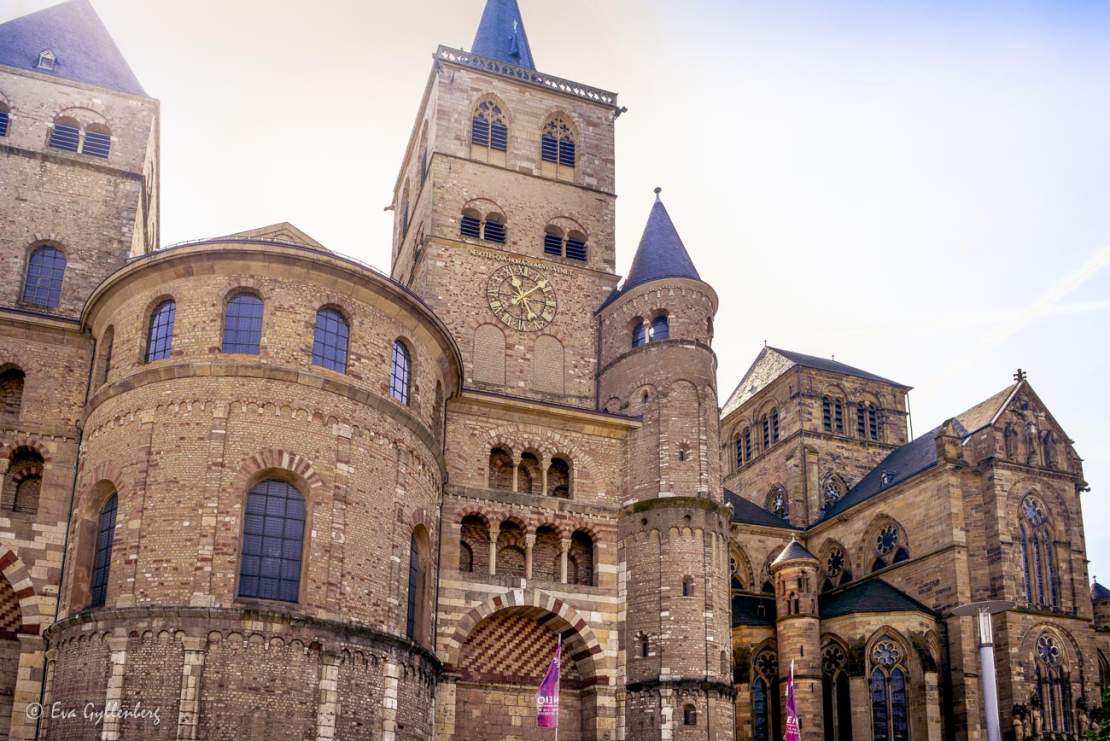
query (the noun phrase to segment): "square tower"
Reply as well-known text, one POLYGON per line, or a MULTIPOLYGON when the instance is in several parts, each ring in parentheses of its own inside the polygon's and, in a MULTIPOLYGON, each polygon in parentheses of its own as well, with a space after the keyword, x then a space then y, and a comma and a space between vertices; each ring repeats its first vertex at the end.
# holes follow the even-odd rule
POLYGON ((471 53, 439 46, 395 187, 392 276, 414 290, 446 322, 463 352, 467 387, 584 407, 595 407, 597 338, 594 312, 618 282, 614 270, 614 122, 619 113, 615 94, 537 72, 516 3, 488 3, 471 53))

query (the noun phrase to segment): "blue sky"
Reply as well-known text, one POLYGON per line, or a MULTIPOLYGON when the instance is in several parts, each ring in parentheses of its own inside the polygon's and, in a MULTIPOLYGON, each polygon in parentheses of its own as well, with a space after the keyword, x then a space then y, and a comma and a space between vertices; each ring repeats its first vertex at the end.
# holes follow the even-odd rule
MULTIPOLYGON (((1019 365, 1075 442, 1093 490, 1082 496, 1092 571, 1110 581, 1110 509, 1102 492, 1110 479, 1110 399, 1104 389, 1110 358, 1110 4, 1091 2, 685 2, 564 0, 558 4, 521 1, 536 63, 543 71, 618 91, 629 110, 618 122, 618 269, 626 271, 657 185, 699 269, 721 293, 717 341, 721 394, 726 396, 764 342, 839 359, 916 387, 911 396, 914 431, 919 434, 1004 387, 1019 365)), ((162 100, 163 239, 168 244, 289 219, 328 246, 386 268, 389 255, 391 189, 437 43, 468 47, 480 16, 482 0, 433 0, 404 4, 343 0, 297 5, 258 0, 175 2, 93 0, 147 90, 162 100)), ((50 0, 0 0, 0 19, 45 6, 50 0)))

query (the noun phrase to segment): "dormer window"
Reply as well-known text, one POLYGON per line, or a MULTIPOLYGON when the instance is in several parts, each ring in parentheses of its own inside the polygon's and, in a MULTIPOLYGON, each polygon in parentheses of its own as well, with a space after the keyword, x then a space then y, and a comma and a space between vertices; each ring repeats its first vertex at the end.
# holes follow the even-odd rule
POLYGON ((37 68, 44 70, 51 71, 55 70, 56 56, 51 50, 47 49, 39 53, 37 64, 37 68))

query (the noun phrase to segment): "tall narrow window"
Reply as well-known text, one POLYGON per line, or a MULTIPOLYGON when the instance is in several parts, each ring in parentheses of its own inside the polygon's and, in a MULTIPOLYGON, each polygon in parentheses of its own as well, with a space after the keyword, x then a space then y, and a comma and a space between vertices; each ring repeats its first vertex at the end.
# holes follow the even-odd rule
POLYGON ((873 646, 870 658, 873 667, 870 675, 873 736, 874 741, 908 741, 909 736, 907 692, 906 680, 907 675, 902 648, 889 636, 884 635, 873 646))
POLYGON ((306 516, 305 500, 299 491, 288 482, 276 480, 264 480, 255 485, 248 494, 245 513, 240 573, 239 596, 293 602, 298 602, 306 516))
POLYGON ((573 132, 566 120, 561 117, 555 117, 546 124, 541 135, 541 158, 543 165, 542 169, 545 175, 568 179, 573 178, 573 169, 576 164, 576 146, 573 132))
POLYGON ((842 400, 836 399, 833 404, 834 408, 834 423, 835 431, 839 433, 844 433, 844 420, 842 400))
POLYGON ((684 597, 689 597, 694 595, 694 579, 690 576, 684 576, 682 583, 682 593, 684 597))
POLYGON ((824 720, 824 741, 852 741, 851 718, 851 705, 849 693, 849 683, 846 671, 847 659, 843 648, 838 643, 828 643, 822 653, 822 680, 824 720))
POLYGON ((48 245, 42 245, 33 250, 29 258, 22 296, 23 303, 50 308, 59 306, 62 284, 67 261, 61 250, 48 245))
POLYGON ((754 741, 776 741, 783 737, 780 711, 777 657, 773 650, 767 649, 760 653, 753 662, 752 695, 752 727, 754 741))
POLYGON ((684 726, 697 726, 697 714, 696 707, 692 704, 688 704, 684 706, 684 726))
POLYGON ((640 654, 641 658, 648 658, 650 651, 650 644, 648 636, 644 634, 640 634, 640 654))
POLYGON ((175 302, 171 299, 167 299, 156 306, 152 312, 149 324, 145 362, 151 362, 167 358, 171 355, 175 320, 175 302))
POLYGON ((643 346, 646 341, 646 336, 645 327, 643 321, 639 316, 634 321, 632 328, 632 347, 637 348, 643 346))
POLYGON ((505 152, 507 148, 507 126, 504 115, 499 106, 492 101, 487 100, 479 104, 472 119, 471 134, 471 142, 473 146, 505 152))
POLYGON ((263 315, 263 303, 261 298, 251 293, 236 293, 227 303, 225 313, 222 352, 229 353, 259 354, 263 315))
POLYGON ((423 616, 425 601, 426 567, 426 561, 423 542, 419 530, 414 530, 410 539, 410 552, 408 582, 406 625, 406 637, 414 641, 423 641, 423 616))
POLYGON ((1070 679, 1061 649, 1052 635, 1045 633, 1038 638, 1034 656, 1035 676, 1035 691, 1041 717, 1041 730, 1046 734, 1071 734, 1073 730, 1071 687, 1070 679))
POLYGON ((744 465, 745 459, 743 453, 742 434, 737 434, 735 441, 735 445, 736 467, 738 468, 744 465))
POLYGON ((750 428, 745 428, 742 434, 744 447, 744 456, 745 460, 750 462, 752 459, 752 437, 750 428))
POLYGON ((8 106, 0 101, 0 138, 6 137, 8 134, 10 119, 10 112, 8 106))
POLYGON ((18 423, 21 416, 22 400, 25 381, 25 373, 17 367, 9 366, 0 375, 0 424, 14 426, 18 423))
POLYGON ((1054 610, 1060 606, 1058 582, 1054 553, 1055 543, 1046 509, 1040 499, 1030 494, 1023 499, 1021 506, 1022 519, 1019 523, 1019 531, 1025 592, 1027 602, 1030 606, 1054 610))
POLYGON ((342 373, 346 373, 347 365, 349 326, 342 314, 334 308, 325 307, 318 310, 315 321, 312 363, 342 373))
POLYGON ((771 447, 771 437, 770 422, 768 417, 764 416, 761 420, 763 449, 765 450, 771 447))
POLYGON ((771 422, 771 433, 772 443, 777 443, 780 438, 780 432, 779 413, 777 409, 772 409, 770 416, 771 422))
POLYGON ((406 405, 409 403, 410 387, 411 359, 409 348, 400 340, 396 340, 393 345, 390 381, 390 392, 392 397, 401 403, 406 405))
POLYGON ((112 358, 114 346, 114 326, 109 326, 105 331, 101 339, 101 359, 99 378, 98 380, 100 385, 107 382, 112 366, 112 358))
POLYGON ((831 400, 828 396, 822 398, 822 422, 824 431, 828 432, 832 432, 832 421, 831 400))
POLYGON ((856 410, 857 424, 857 435, 863 439, 866 435, 866 404, 862 402, 858 402, 856 410))
POLYGON ((93 566, 90 583, 90 608, 102 607, 106 601, 111 562, 112 549, 117 510, 117 494, 112 494, 103 505, 99 513, 93 566))
POLYGON ((669 339, 669 318, 665 313, 657 316, 652 320, 651 327, 651 335, 650 339, 653 343, 669 339))
POLYGON ((874 405, 868 405, 867 415, 868 419, 868 433, 871 440, 879 440, 879 422, 878 411, 874 405))

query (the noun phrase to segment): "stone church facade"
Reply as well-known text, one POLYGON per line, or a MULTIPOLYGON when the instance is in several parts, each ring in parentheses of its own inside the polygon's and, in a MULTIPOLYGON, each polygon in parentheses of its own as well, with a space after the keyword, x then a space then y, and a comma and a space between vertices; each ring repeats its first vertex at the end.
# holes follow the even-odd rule
POLYGON ((713 322, 719 297, 698 272, 657 192, 629 274, 616 275, 615 93, 538 72, 515 0, 488 0, 471 51, 438 47, 395 185, 392 264, 388 275, 331 251, 288 223, 166 247, 159 243, 159 104, 142 89, 87 0, 73 0, 0 25, 0 259, 10 277, 0 289, 0 736, 15 739, 541 739, 555 734, 534 727, 536 687, 561 640, 560 739, 781 739, 785 680, 793 663, 804 739, 884 741, 985 738, 975 626, 952 609, 986 598, 1016 603, 993 622, 1005 738, 1077 738, 1090 722, 1109 674, 1110 590, 1089 591, 1080 497, 1087 485, 1070 439, 1024 377, 916 439, 910 435, 906 386, 839 362, 766 346, 720 408, 713 322), (159 717, 109 713, 98 726, 50 708, 157 708, 159 717))

